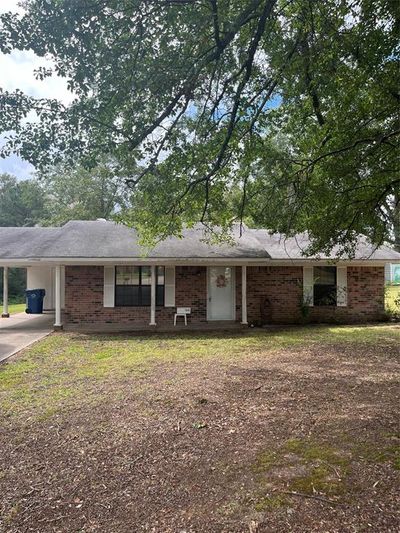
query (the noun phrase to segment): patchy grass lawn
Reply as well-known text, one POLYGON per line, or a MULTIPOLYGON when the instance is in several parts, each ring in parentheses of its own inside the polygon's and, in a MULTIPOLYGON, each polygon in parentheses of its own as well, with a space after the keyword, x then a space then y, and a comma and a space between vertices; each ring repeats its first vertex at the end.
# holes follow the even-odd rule
POLYGON ((18 313, 25 312, 26 307, 26 303, 10 303, 8 307, 9 313, 10 314, 14 314, 18 313))
POLYGON ((280 331, 248 330, 244 332, 153 336, 53 334, 0 367, 0 494, 0 530, 9 532, 32 531, 178 532, 361 531, 397 531, 400 526, 396 488, 399 482, 398 369, 400 350, 400 326, 387 325, 362 327, 324 327, 292 328, 280 331))

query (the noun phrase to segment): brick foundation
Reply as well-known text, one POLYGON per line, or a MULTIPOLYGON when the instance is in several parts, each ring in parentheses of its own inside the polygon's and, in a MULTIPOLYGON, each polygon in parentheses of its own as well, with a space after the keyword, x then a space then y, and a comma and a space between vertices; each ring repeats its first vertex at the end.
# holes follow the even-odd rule
MULTIPOLYGON (((103 266, 67 266, 66 270, 64 319, 66 324, 74 324, 83 326, 109 324, 139 328, 148 328, 150 319, 150 307, 123 307, 107 308, 103 307, 103 266)), ((302 322, 300 304, 302 297, 302 267, 292 267, 265 266, 261 267, 247 267, 247 297, 249 322, 282 324, 302 322)), ((373 321, 381 319, 384 311, 384 267, 348 267, 348 307, 314 307, 310 309, 309 318, 310 322, 332 322, 343 323, 373 321)), ((194 325, 207 324, 207 268, 202 266, 176 267, 176 306, 187 306, 193 309, 188 321, 194 325)), ((172 326, 175 308, 156 307, 156 323, 161 326, 172 326)), ((236 266, 236 321, 241 322, 241 268, 236 266)))

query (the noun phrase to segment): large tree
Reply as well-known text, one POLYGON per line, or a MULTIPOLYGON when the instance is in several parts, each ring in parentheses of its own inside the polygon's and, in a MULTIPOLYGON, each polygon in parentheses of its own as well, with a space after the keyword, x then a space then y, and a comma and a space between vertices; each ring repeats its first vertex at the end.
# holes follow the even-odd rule
MULTIPOLYGON (((44 193, 40 185, 36 182, 32 180, 18 180, 15 176, 8 174, 0 174, 0 226, 33 226, 41 221, 46 216, 45 197, 44 193)), ((9 293, 10 299, 20 301, 24 298, 26 283, 26 270, 21 268, 11 268, 9 274, 9 293)), ((1 273, 0 278, 0 299, 2 299, 3 281, 3 277, 1 273)))
POLYGON ((127 187, 124 181, 120 179, 118 166, 109 161, 101 161, 98 165, 89 170, 79 165, 71 167, 59 164, 50 168, 44 173, 38 175, 38 179, 46 193, 47 199, 47 215, 43 223, 47 225, 62 225, 69 220, 94 220, 98 218, 110 219, 127 207, 127 187))
POLYGON ((227 225, 250 216, 256 223, 287 234, 308 229, 314 240, 314 249, 328 250, 336 243, 343 250, 351 250, 356 233, 366 233, 376 244, 393 237, 393 219, 386 206, 399 198, 399 95, 398 40, 400 23, 399 6, 397 0, 162 0, 27 0, 25 15, 1 15, 0 46, 4 54, 18 48, 54 58, 54 71, 42 69, 37 73, 42 79, 54 73, 65 77, 77 98, 67 109, 57 100, 38 100, 20 93, 0 92, 0 131, 12 131, 2 153, 16 151, 40 168, 59 160, 91 166, 105 153, 119 161, 122 176, 129 176, 134 193, 134 208, 129 216, 150 237, 180 232, 182 225, 202 221, 205 225, 227 225), (141 173, 136 172, 137 161, 144 167, 141 173), (37 115, 35 122, 27 120, 33 112, 37 115))
POLYGON ((396 251, 400 252, 400 190, 397 190, 393 196, 389 199, 387 207, 387 211, 389 215, 390 219, 390 223, 393 229, 393 241, 394 247, 396 251))
POLYGON ((0 226, 33 226, 39 223, 47 216, 46 197, 43 189, 39 183, 31 179, 19 180, 14 176, 6 173, 0 175, 0 226))
MULTIPOLYGON (((23 226, 46 225, 59 226, 72 219, 89 220, 100 218, 110 219, 126 207, 126 197, 124 193, 126 186, 116 175, 118 168, 109 161, 100 164, 89 171, 78 166, 72 169, 59 166, 49 168, 46 174, 40 175, 36 179, 18 180, 15 176, 8 174, 0 174, 0 226, 23 226)), ((10 298, 20 301, 24 298, 26 283, 26 270, 19 268, 11 268, 9 275, 9 290, 10 298)), ((2 296, 2 275, 0 275, 0 301, 2 296)))

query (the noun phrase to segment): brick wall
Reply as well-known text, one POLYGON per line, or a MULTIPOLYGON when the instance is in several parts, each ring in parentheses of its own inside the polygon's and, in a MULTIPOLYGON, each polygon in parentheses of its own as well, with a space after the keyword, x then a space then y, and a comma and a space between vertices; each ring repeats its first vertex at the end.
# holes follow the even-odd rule
MULTIPOLYGON (((274 323, 297 323, 302 321, 300 306, 303 292, 302 285, 302 267, 270 267, 247 267, 247 287, 248 321, 274 323)), ((310 307, 309 322, 334 322, 343 323, 372 321, 382 319, 384 311, 384 267, 348 267, 347 271, 348 279, 348 305, 344 307, 320 306, 310 307)), ((237 287, 236 309, 237 319, 240 319, 241 309, 241 287, 237 287)), ((240 268, 238 268, 237 278, 240 284, 240 268)))
MULTIPOLYGON (((148 327, 150 319, 150 307, 123 307, 107 308, 103 307, 103 267, 99 266, 66 266, 65 320, 66 324, 80 324, 85 325, 106 323, 140 327, 148 327)), ((302 267, 272 267, 247 267, 247 288, 248 322, 281 323, 296 323, 301 321, 300 304, 302 296, 302 267)), ((348 307, 311 307, 309 317, 311 322, 355 322, 381 319, 384 307, 384 267, 348 267, 348 307)), ((202 266, 194 267, 176 267, 176 306, 185 306, 193 308, 189 321, 194 324, 207 323, 207 268, 202 266)), ((172 325, 175 308, 156 307, 156 322, 160 325, 172 325)), ((241 321, 241 268, 236 266, 236 320, 241 321)))
POLYGON ((194 323, 203 323, 207 322, 207 268, 202 266, 191 266, 189 267, 176 267, 175 272, 175 302, 176 306, 191 307, 191 315, 188 320, 194 323))
POLYGON ((248 321, 279 323, 294 323, 299 322, 301 317, 299 303, 302 296, 302 278, 303 272, 302 267, 268 267, 247 267, 247 292, 248 314, 248 321))
POLYGON ((327 306, 317 307, 313 307, 310 314, 310 319, 314 322, 341 322, 345 323, 373 321, 382 319, 384 312, 384 267, 347 267, 347 293, 348 305, 345 307, 331 307, 327 306))
MULTIPOLYGON (((100 266, 67 266, 65 277, 65 307, 64 316, 66 324, 80 324, 87 325, 104 323, 109 324, 130 325, 140 327, 148 327, 150 320, 150 306, 136 307, 117 307, 111 308, 103 307, 103 276, 104 268, 100 266)), ((207 277, 206 272, 206 267, 176 267, 176 306, 192 306, 192 314, 189 320, 195 323, 206 322, 207 289, 206 284, 207 277)), ((175 308, 156 306, 156 323, 162 325, 172 325, 175 308)))

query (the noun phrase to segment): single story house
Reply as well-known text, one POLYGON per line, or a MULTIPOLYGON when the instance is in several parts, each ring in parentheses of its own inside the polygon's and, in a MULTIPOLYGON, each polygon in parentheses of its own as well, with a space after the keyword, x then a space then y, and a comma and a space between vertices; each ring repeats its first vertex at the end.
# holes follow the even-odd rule
POLYGON ((181 238, 169 237, 144 256, 134 230, 110 221, 71 221, 61 227, 22 227, 0 228, 0 266, 4 267, 4 315, 7 315, 7 267, 27 267, 27 287, 46 289, 45 308, 55 309, 55 327, 112 327, 121 329, 172 328, 177 308, 187 315, 189 327, 203 327, 233 324, 299 323, 306 317, 311 322, 359 322, 380 320, 384 314, 385 264, 400 262, 400 254, 385 246, 375 250, 366 242, 360 240, 354 259, 337 259, 333 256, 305 257, 303 251, 309 242, 305 235, 286 239, 279 235, 270 235, 267 230, 245 228, 241 236, 238 227, 233 231, 233 244, 211 244, 205 240, 202 227, 187 229, 181 238))

